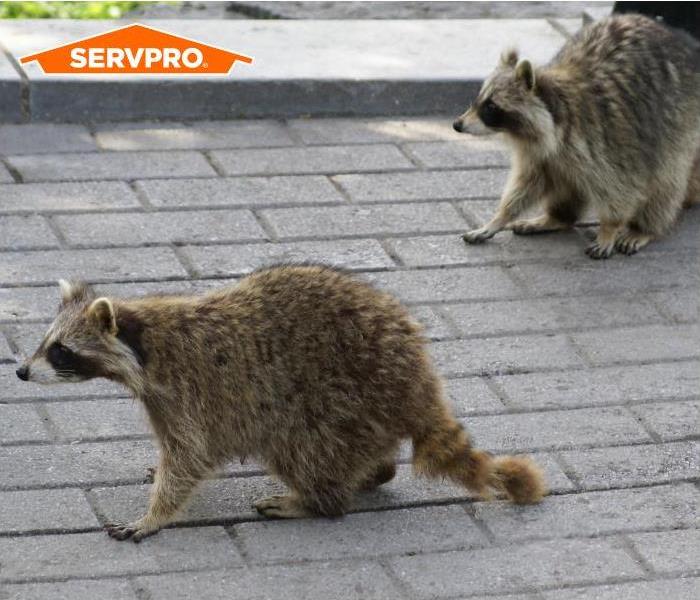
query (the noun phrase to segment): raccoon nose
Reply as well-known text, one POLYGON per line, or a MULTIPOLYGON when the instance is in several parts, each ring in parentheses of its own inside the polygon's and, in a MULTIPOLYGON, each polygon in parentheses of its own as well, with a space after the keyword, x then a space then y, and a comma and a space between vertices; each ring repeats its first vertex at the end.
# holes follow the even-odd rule
POLYGON ((453 123, 453 129, 456 131, 461 133, 462 131, 462 122, 460 119, 456 119, 453 123))
POLYGON ((28 381, 29 377, 29 370, 27 366, 26 365, 22 365, 16 370, 16 374, 18 378, 24 381, 28 381))

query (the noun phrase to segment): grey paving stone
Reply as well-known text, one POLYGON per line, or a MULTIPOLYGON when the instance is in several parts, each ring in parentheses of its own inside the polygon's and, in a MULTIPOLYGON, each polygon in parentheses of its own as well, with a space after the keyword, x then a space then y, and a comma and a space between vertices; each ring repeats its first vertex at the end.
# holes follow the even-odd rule
POLYGON ((381 555, 439 551, 470 548, 488 545, 488 541, 461 506, 433 506, 419 508, 352 514, 339 519, 305 519, 290 521, 268 521, 241 524, 234 527, 236 539, 240 540, 244 553, 256 564, 281 561, 319 560, 345 558, 367 558, 381 555))
POLYGON ((633 413, 641 417, 646 424, 664 441, 670 441, 692 437, 700 437, 700 401, 690 401, 686 402, 672 402, 640 405, 632 409, 633 413))
MULTIPOLYGON (((496 212, 499 202, 500 192, 498 196, 490 199, 474 200, 463 201, 459 205, 460 207, 470 219, 473 226, 477 227, 489 221, 496 212)), ((502 232, 490 240, 489 243, 494 243, 501 242, 505 239, 521 239, 506 232, 502 232)), ((541 237, 546 241, 558 237, 562 234, 550 234, 541 237)), ((538 236, 527 236, 527 241, 538 240, 538 236)), ((528 214, 526 212, 523 217, 528 214)))
POLYGON ((700 529, 689 529, 689 530, 639 534, 628 536, 637 551, 656 573, 684 573, 697 572, 700 568, 700 553, 696 552, 700 544, 700 529))
POLYGON ((541 600, 540 596, 538 596, 527 594, 509 594, 503 595, 499 594, 494 596, 495 595, 481 596, 483 595, 475 596, 463 597, 458 600, 541 600))
POLYGON ((0 284, 11 285, 55 283, 58 278, 79 279, 95 282, 104 282, 120 280, 145 280, 169 277, 184 277, 187 273, 170 248, 152 248, 113 249, 99 250, 93 249, 75 250, 29 251, 5 254, 0 262, 0 284))
POLYGON ((65 441, 97 439, 124 436, 148 435, 150 432, 145 411, 138 401, 128 398, 56 402, 46 404, 45 409, 60 438, 65 441))
MULTIPOLYGON (((517 236, 507 232, 482 245, 466 245, 460 235, 452 234, 391 239, 389 243, 400 260, 408 266, 435 266, 480 264, 498 262, 516 263, 544 259, 549 259, 553 256, 569 259, 577 259, 581 257, 584 246, 577 232, 560 233, 545 237, 517 236)), ((461 225, 466 231, 471 225, 461 225)))
POLYGON ((480 170, 438 172, 392 173, 338 175, 333 178, 350 196, 354 201, 361 202, 458 199, 499 196, 505 182, 508 170, 494 169, 480 170))
POLYGON ((544 600, 667 600, 671 597, 675 600, 694 600, 700 596, 700 578, 693 577, 685 579, 634 582, 611 585, 552 591, 543 593, 544 600))
POLYGON ((516 592, 527 586, 595 583, 607 578, 641 576, 644 572, 625 552, 606 540, 557 540, 512 546, 468 551, 421 555, 391 559, 390 564, 395 573, 420 598, 435 598, 452 597, 462 593, 467 584, 470 594, 516 592), (465 573, 469 573, 469 582, 465 583, 465 573))
POLYGON ((0 206, 0 213, 9 212, 20 212, 93 211, 140 207, 140 203, 132 189, 125 182, 100 182, 88 181, 86 182, 58 183, 27 183, 20 185, 0 186, 0 190, 3 200, 0 206))
POLYGON ((699 321, 700 313, 700 289, 695 289, 681 295, 671 292, 658 292, 650 295, 650 299, 655 302, 661 312, 673 321, 682 323, 699 321))
POLYGON ((623 408, 609 407, 586 409, 472 417, 465 420, 468 428, 474 431, 473 435, 477 446, 501 452, 540 449, 557 449, 587 446, 616 445, 651 441, 649 436, 633 416, 623 408))
POLYGON ((437 340, 454 337, 452 330, 442 317, 431 307, 425 306, 416 306, 411 308, 411 314, 423 325, 424 329, 423 334, 429 339, 437 340))
POLYGON ((606 261, 589 261, 580 263, 578 268, 572 268, 571 264, 565 261, 545 265, 514 265, 513 271, 535 295, 585 295, 597 293, 609 293, 642 291, 647 292, 671 288, 688 288, 697 287, 700 282, 700 273, 696 272, 696 257, 680 253, 673 257, 673 268, 669 268, 669 260, 663 256, 650 254, 646 256, 629 257, 615 256, 606 261))
POLYGON ((105 126, 101 127, 95 137, 100 148, 119 151, 130 150, 210 149, 223 148, 239 148, 269 146, 288 146, 294 143, 285 127, 278 122, 269 120, 253 121, 209 121, 197 122, 189 127, 177 127, 169 128, 164 123, 159 127, 151 129, 137 126, 131 129, 123 125, 117 128, 109 129, 105 126))
POLYGON ((5 361, 10 361, 14 360, 14 356, 12 351, 5 337, 0 330, 0 360, 5 361))
POLYGON ((693 325, 672 326, 652 325, 652 326, 580 333, 573 334, 574 340, 592 360, 595 364, 602 365, 617 361, 639 361, 692 358, 700 356, 700 327, 693 325))
POLYGON ((59 303, 59 294, 58 285, 43 287, 17 288, 0 288, 0 321, 15 321, 27 319, 50 319, 55 316, 59 303))
POLYGON ((444 382, 445 391, 457 416, 467 416, 473 414, 495 413, 504 412, 505 406, 484 381, 484 379, 472 377, 470 378, 451 379, 444 382))
POLYGON ((325 173, 329 174, 362 171, 375 171, 405 169, 413 169, 414 165, 394 146, 381 144, 364 146, 334 146, 270 149, 246 149, 231 151, 213 151, 211 155, 214 161, 220 166, 226 175, 282 174, 325 173))
MULTIPOLYGON (((140 297, 152 294, 171 294, 175 295, 184 294, 190 294, 195 292, 197 282, 186 280, 177 280, 175 281, 161 281, 125 283, 99 284, 94 287, 97 293, 113 297, 125 298, 140 297)), ((223 285, 225 282, 217 280, 217 285, 223 285)))
POLYGON ((582 405, 594 405, 632 403, 653 400, 668 400, 696 395, 700 389, 700 362, 696 361, 650 364, 642 366, 624 366, 549 373, 519 374, 494 378, 494 382, 505 392, 509 404, 525 409, 550 408, 571 408, 582 405))
POLYGON ((0 552, 4 558, 0 580, 9 581, 66 577, 88 577, 111 576, 240 566, 241 559, 229 537, 220 526, 194 529, 165 530, 142 544, 120 543, 108 537, 104 532, 58 535, 36 536, 0 539, 0 552))
POLYGON ((462 336, 471 336, 507 333, 533 333, 560 328, 559 321, 553 307, 554 301, 547 299, 528 299, 522 300, 479 302, 441 307, 442 311, 462 336))
POLYGON ((384 272, 364 275, 364 277, 379 287, 395 295, 405 302, 413 303, 424 302, 439 302, 459 300, 513 297, 519 294, 519 289, 507 275, 505 270, 498 267, 475 267, 473 268, 438 269, 428 269, 416 271, 406 271, 384 272))
POLYGON ((14 443, 32 441, 44 441, 49 439, 47 431, 39 415, 36 411, 34 407, 26 405, 14 405, 0 404, 0 444, 14 443))
POLYGON ((170 151, 168 152, 143 152, 79 153, 11 156, 7 159, 20 173, 25 181, 31 182, 46 181, 65 181, 111 179, 125 179, 201 176, 217 176, 202 154, 192 151, 170 151))
POLYGON ((663 444, 628 446, 570 451, 561 453, 561 457, 571 468, 573 475, 579 479, 584 489, 605 489, 638 486, 693 479, 700 477, 700 446, 698 442, 689 441, 663 444))
POLYGON ((563 335, 529 335, 435 342, 431 347, 431 353, 439 370, 446 376, 457 376, 482 373, 499 374, 510 371, 573 367, 582 366, 582 361, 563 335))
POLYGON ((369 562, 357 562, 334 561, 330 562, 261 568, 257 567, 214 572, 138 578, 138 583, 147 589, 152 600, 188 600, 194 597, 201 597, 213 600, 234 597, 238 600, 294 600, 302 598, 306 600, 326 600, 330 598, 341 598, 345 600, 404 600, 404 596, 378 564, 369 562))
POLYGON ((93 600, 97 598, 101 600, 137 600, 135 593, 128 581, 111 578, 99 580, 73 580, 62 582, 19 584, 6 585, 3 589, 3 600, 93 600))
POLYGON ((319 241, 228 246, 204 246, 183 248, 183 253, 187 255, 200 276, 230 276, 246 274, 260 267, 278 263, 316 262, 352 270, 390 268, 395 264, 376 240, 339 240, 335 241, 319 241))
POLYGON ((88 503, 82 490, 76 489, 59 489, 55 490, 41 490, 0 492, 0 533, 4 534, 61 532, 79 529, 89 529, 100 525, 88 503))
POLYGON ((481 519, 496 538, 496 543, 512 543, 522 540, 562 537, 584 537, 605 535, 622 532, 636 532, 642 530, 677 529, 697 526, 700 521, 700 492, 691 484, 680 484, 637 489, 604 491, 545 497, 541 504, 534 506, 520 507, 504 502, 475 504, 473 509, 477 518, 481 519))
POLYGON ((449 203, 426 203, 424 204, 368 206, 351 206, 299 208, 265 210, 260 213, 271 225, 275 232, 282 238, 307 237, 327 237, 361 235, 375 235, 384 236, 392 234, 453 230, 458 231, 465 227, 461 217, 449 203))
POLYGON ((0 216, 0 250, 8 251, 29 248, 58 248, 58 241, 45 220, 39 216, 0 216))
POLYGON ((147 468, 156 465, 156 451, 151 442, 146 440, 59 445, 23 446, 0 447, 0 467, 2 467, 3 479, 0 483, 0 489, 9 490, 33 487, 43 487, 95 485, 108 481, 115 482, 133 482, 143 480, 147 468))
POLYGON ((204 210, 200 211, 182 211, 162 213, 142 213, 63 216, 55 217, 55 221, 64 234, 68 243, 77 246, 113 245, 136 245, 150 243, 196 243, 236 241, 249 241, 265 239, 266 234, 251 212, 246 210, 204 210), (110 223, 108 228, 100 227, 106 220, 110 223))
POLYGON ((220 178, 215 179, 149 180, 138 181, 137 186, 152 205, 159 207, 237 206, 241 205, 258 206, 293 205, 320 203, 336 203, 344 201, 343 197, 326 177, 318 175, 295 175, 293 176, 220 178))
POLYGON ((421 118, 409 117, 405 118, 359 119, 328 118, 324 119, 293 119, 288 122, 290 128, 305 144, 314 145, 393 142, 419 140, 459 140, 461 135, 452 129, 452 118, 446 116, 437 118, 421 118))
POLYGON ((615 297, 588 296, 588 297, 531 299, 496 302, 485 302, 446 306, 442 309, 462 335, 481 335, 522 332, 541 332, 545 330, 555 330, 579 328, 606 328, 662 322, 663 318, 650 302, 641 297, 628 299, 615 297))
POLYGON ((95 142, 86 127, 82 125, 38 123, 30 123, 28 124, 14 125, 6 124, 0 126, 0 154, 10 155, 15 154, 33 154, 57 152, 73 152, 97 149, 95 142))
POLYGON ((484 140, 478 138, 462 141, 438 142, 426 142, 410 143, 405 146, 410 155, 418 159, 422 165, 428 168, 462 168, 507 167, 511 164, 509 154, 506 148, 495 140, 484 140))

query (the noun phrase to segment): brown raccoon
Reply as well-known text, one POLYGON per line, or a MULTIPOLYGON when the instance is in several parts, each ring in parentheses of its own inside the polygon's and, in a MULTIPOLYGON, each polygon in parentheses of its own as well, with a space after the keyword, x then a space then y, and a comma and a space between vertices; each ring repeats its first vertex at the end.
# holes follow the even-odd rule
POLYGON ((402 439, 412 439, 414 471, 430 477, 446 477, 486 497, 491 490, 504 492, 516 503, 538 502, 545 492, 542 474, 536 465, 524 457, 493 457, 472 447, 469 438, 447 407, 439 379, 431 363, 419 327, 397 300, 343 273, 321 266, 278 266, 256 272, 234 286, 193 297, 150 297, 128 300, 97 298, 86 285, 62 282, 62 308, 37 351, 16 373, 22 379, 46 383, 104 377, 124 384, 144 405, 159 444, 160 456, 147 514, 133 523, 107 526, 112 537, 137 541, 169 523, 185 503, 199 481, 233 457, 254 457, 290 488, 290 494, 259 500, 254 506, 265 516, 286 518, 345 513, 355 491, 374 488, 394 477, 397 450, 402 439))
POLYGON ((526 60, 519 60, 516 51, 505 52, 496 71, 487 79, 472 106, 454 122, 455 130, 469 133, 502 132, 514 151, 512 170, 497 211, 489 223, 462 236, 469 243, 480 243, 506 228, 518 234, 529 234, 570 228, 588 205, 598 214, 600 226, 595 243, 585 250, 592 258, 608 258, 614 250, 630 255, 671 229, 682 207, 700 199, 700 42, 640 15, 614 16, 586 27, 568 42, 549 65, 536 69, 526 60), (544 204, 544 215, 529 220, 515 220, 524 211, 540 201, 544 204))

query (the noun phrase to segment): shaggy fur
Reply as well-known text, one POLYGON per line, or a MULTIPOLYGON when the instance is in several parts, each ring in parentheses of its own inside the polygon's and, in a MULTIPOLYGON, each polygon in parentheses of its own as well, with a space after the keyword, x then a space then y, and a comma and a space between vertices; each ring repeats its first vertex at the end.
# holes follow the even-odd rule
POLYGON ((36 354, 23 366, 30 381, 74 381, 100 376, 122 383, 144 404, 159 443, 160 455, 147 515, 133 523, 107 527, 114 538, 140 540, 170 522, 205 475, 235 457, 254 457, 289 487, 291 494, 264 499, 254 505, 265 516, 282 518, 344 514, 356 490, 372 489, 394 477, 396 455, 401 439, 413 440, 415 472, 431 477, 447 477, 484 497, 501 490, 517 503, 538 502, 545 492, 541 470, 527 458, 491 456, 474 448, 446 404, 439 379, 429 359, 419 326, 395 299, 343 273, 321 266, 278 266, 256 272, 234 286, 193 297, 151 297, 129 300, 97 298, 83 285, 62 283, 64 304, 36 354), (53 378, 45 371, 52 366, 53 378))
POLYGON ((684 204, 700 201, 700 45, 694 38, 638 15, 613 16, 584 29, 565 45, 549 65, 536 69, 513 51, 505 53, 497 70, 488 78, 470 109, 455 121, 455 130, 477 134, 490 131, 502 131, 513 150, 512 170, 495 217, 486 225, 463 235, 468 244, 482 242, 504 228, 519 234, 529 234, 570 228, 589 205, 599 216, 600 228, 595 243, 586 250, 591 258, 607 258, 616 250, 629 255, 670 230, 684 204), (521 213, 538 202, 544 203, 545 215, 530 220, 516 220, 521 213))

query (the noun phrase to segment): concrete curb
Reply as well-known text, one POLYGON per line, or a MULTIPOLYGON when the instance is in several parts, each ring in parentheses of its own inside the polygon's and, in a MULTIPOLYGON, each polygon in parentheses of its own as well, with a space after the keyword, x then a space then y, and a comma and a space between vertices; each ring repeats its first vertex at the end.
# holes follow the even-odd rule
POLYGON ((51 20, 0 22, 0 38, 5 53, 0 64, 0 121, 52 121, 56 122, 127 121, 142 119, 218 119, 260 117, 329 116, 375 116, 397 114, 455 113, 464 107, 494 66, 503 47, 515 46, 536 63, 546 62, 565 41, 565 34, 577 28, 580 20, 502 19, 467 20, 295 21, 152 21, 145 23, 172 33, 253 56, 254 64, 236 66, 227 77, 81 76, 46 76, 35 62, 19 67, 19 57, 122 26, 123 22, 51 20))

